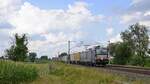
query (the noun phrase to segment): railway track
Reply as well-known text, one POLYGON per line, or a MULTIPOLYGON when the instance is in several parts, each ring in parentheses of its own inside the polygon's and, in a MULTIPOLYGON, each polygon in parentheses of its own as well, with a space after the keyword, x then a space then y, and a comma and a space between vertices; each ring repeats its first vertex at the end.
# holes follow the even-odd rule
POLYGON ((136 67, 130 66, 116 65, 108 65, 107 67, 103 67, 107 69, 120 71, 133 73, 138 74, 150 76, 150 68, 136 67))
MULTIPOLYGON (((119 65, 106 65, 108 66, 103 67, 105 66, 94 66, 95 68, 99 68, 106 69, 106 70, 114 72, 114 71, 117 72, 123 72, 124 73, 125 71, 125 74, 128 73, 135 75, 135 74, 139 76, 141 75, 142 77, 145 76, 150 78, 150 68, 139 67, 135 66, 131 66, 119 65)), ((92 67, 90 66, 85 66, 88 67, 92 67)), ((83 66, 85 65, 81 65, 79 66, 83 66)))

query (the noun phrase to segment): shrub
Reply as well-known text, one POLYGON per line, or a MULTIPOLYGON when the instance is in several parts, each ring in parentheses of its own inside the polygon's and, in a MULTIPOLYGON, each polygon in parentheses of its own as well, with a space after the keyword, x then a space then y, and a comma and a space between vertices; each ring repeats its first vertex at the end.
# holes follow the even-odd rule
POLYGON ((145 68, 146 67, 150 67, 150 58, 149 56, 146 60, 145 68))
POLYGON ((0 84, 19 84, 19 83, 31 81, 37 78, 38 74, 37 69, 31 65, 27 64, 14 62, 10 61, 0 61, 0 84))

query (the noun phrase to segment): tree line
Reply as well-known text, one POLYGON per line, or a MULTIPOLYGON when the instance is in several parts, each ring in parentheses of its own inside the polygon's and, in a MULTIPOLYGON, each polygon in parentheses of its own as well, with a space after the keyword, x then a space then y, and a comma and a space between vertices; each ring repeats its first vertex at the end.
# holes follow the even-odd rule
POLYGON ((110 55, 114 57, 113 62, 114 64, 118 64, 127 65, 125 64, 140 66, 144 66, 149 64, 150 66, 150 58, 149 53, 150 55, 149 42, 149 34, 148 27, 147 27, 143 25, 139 25, 141 24, 138 23, 134 24, 130 26, 129 27, 129 28, 122 32, 120 33, 122 41, 121 42, 111 43, 110 42, 109 47, 110 55))
POLYGON ((10 59, 8 60, 19 61, 26 61, 35 62, 37 60, 48 60, 48 56, 44 55, 46 56, 42 56, 39 58, 37 58, 37 53, 35 52, 29 52, 27 45, 28 45, 28 38, 26 34, 21 35, 19 36, 18 34, 14 34, 16 35, 13 37, 15 37, 12 44, 11 45, 9 49, 6 49, 5 53, 6 53, 4 57, 10 59))

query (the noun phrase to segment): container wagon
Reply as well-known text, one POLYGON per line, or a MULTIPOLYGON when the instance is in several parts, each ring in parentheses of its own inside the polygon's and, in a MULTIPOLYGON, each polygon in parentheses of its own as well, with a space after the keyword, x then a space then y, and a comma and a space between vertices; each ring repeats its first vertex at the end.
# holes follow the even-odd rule
POLYGON ((70 62, 71 64, 75 63, 74 54, 70 54, 70 62))
POLYGON ((68 55, 67 55, 60 57, 60 61, 67 63, 68 57, 68 55))
POLYGON ((74 56, 75 64, 79 64, 80 60, 80 52, 76 52, 78 53, 74 53, 74 56))
MULTIPOLYGON (((93 66, 100 65, 104 65, 104 66, 109 63, 108 50, 106 47, 95 46, 95 47, 88 49, 84 51, 70 54, 70 63, 75 64, 92 65, 93 66)), ((66 57, 62 57, 61 60, 65 62, 67 62, 68 58, 67 60, 68 56, 64 56, 66 57)))
POLYGON ((87 65, 91 65, 95 63, 95 57, 94 53, 92 49, 88 49, 88 50, 82 52, 81 54, 81 58, 80 63, 83 64, 87 65))
POLYGON ((70 55, 70 63, 77 64, 81 63, 80 62, 80 52, 76 52, 78 53, 74 53, 70 55))

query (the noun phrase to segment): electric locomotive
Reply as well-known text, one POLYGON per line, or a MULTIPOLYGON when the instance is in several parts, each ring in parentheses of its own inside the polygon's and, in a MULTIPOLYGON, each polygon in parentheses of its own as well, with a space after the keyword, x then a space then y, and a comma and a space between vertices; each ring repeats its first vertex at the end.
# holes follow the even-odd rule
POLYGON ((95 53, 96 51, 95 56, 95 61, 96 65, 105 65, 109 63, 108 49, 104 47, 96 46, 95 49, 95 53))

